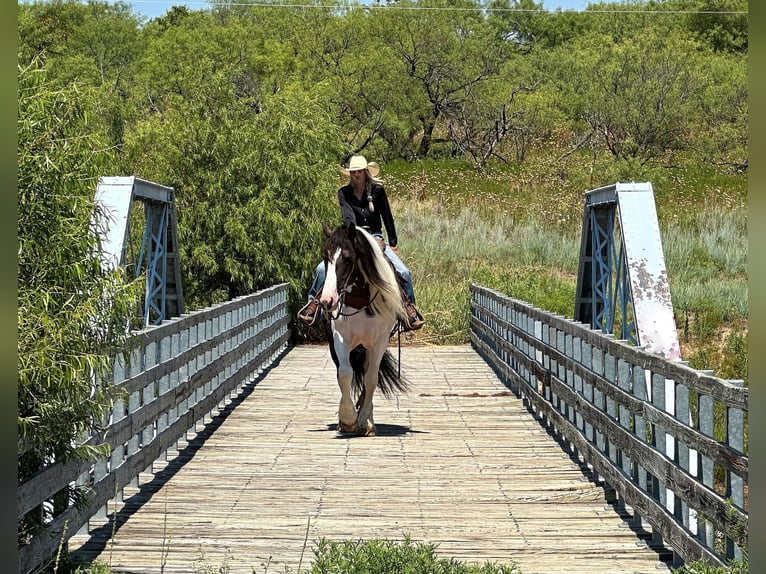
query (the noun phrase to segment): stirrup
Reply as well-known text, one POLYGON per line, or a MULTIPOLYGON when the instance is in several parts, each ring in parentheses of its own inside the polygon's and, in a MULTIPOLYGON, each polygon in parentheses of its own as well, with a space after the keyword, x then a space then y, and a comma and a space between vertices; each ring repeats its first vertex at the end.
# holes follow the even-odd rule
POLYGON ((298 311, 297 317, 305 324, 310 326, 315 323, 320 313, 320 306, 317 298, 316 297, 312 299, 298 311))
POLYGON ((402 326, 404 331, 412 331, 421 329, 425 325, 425 321, 423 317, 417 309, 414 304, 409 301, 405 304, 406 318, 401 320, 402 326))

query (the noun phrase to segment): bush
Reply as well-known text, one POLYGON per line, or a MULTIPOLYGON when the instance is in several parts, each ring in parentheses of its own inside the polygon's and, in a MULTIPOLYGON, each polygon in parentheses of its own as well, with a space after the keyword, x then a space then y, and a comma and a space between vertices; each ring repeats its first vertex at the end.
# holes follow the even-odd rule
MULTIPOLYGON (((100 214, 93 200, 98 176, 108 169, 109 155, 102 152, 106 146, 88 130, 88 96, 73 89, 55 90, 46 83, 45 70, 36 64, 19 69, 18 145, 18 436, 24 447, 18 462, 18 479, 22 482, 46 463, 88 456, 94 447, 78 446, 84 434, 101 424, 115 394, 108 377, 113 356, 125 346, 126 318, 130 316, 135 292, 125 284, 120 273, 102 269, 94 217, 100 214)), ((56 495, 52 509, 55 514, 80 496, 77 490, 56 495)), ((20 521, 19 542, 25 541, 27 528, 33 530, 41 525, 39 513, 29 514, 31 522, 20 521)))
POLYGON ((334 574, 340 572, 348 574, 520 574, 519 570, 514 565, 497 565, 488 562, 482 565, 468 565, 453 559, 436 558, 436 545, 424 543, 413 543, 409 537, 405 536, 402 542, 387 540, 352 540, 342 541, 320 540, 314 550, 315 558, 310 571, 311 574, 334 574))
POLYGON ((699 560, 685 565, 679 568, 674 570, 674 574, 748 574, 748 561, 733 561, 729 563, 728 567, 718 567, 712 566, 703 560, 699 560))

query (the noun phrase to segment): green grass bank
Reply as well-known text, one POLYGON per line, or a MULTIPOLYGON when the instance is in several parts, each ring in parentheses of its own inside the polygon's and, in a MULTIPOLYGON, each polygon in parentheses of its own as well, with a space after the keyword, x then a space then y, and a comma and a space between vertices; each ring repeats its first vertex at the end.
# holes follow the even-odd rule
MULTIPOLYGON (((408 337, 413 343, 456 344, 468 342, 469 285, 475 282, 572 319, 573 315, 585 191, 627 179, 595 179, 587 169, 540 158, 518 166, 496 166, 479 173, 463 162, 394 162, 384 165, 383 175, 397 221, 401 255, 413 273, 418 304, 428 321, 424 329, 408 337)), ((747 380, 748 293, 747 288, 747 177, 742 175, 679 168, 675 170, 654 170, 635 180, 652 182, 682 356, 693 368, 710 369, 721 378, 747 380)))

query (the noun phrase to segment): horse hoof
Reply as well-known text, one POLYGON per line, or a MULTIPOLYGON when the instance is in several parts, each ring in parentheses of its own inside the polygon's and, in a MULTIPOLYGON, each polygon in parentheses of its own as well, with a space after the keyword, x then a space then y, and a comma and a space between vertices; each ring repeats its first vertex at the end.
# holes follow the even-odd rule
POLYGON ((351 425, 343 423, 342 421, 339 421, 337 428, 337 431, 344 434, 358 434, 359 430, 359 425, 355 422, 351 425))
POLYGON ((368 437, 372 437, 376 436, 376 429, 373 425, 372 427, 362 428, 359 429, 359 435, 362 436, 368 437))

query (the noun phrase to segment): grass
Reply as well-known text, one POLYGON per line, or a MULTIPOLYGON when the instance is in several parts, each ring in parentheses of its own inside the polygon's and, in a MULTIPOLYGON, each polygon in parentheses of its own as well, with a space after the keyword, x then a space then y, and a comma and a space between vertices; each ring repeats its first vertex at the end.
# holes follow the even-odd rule
POLYGON ((477 283, 534 303, 551 311, 571 316, 573 312, 579 245, 579 238, 555 230, 545 229, 535 220, 523 223, 500 219, 489 223, 478 214, 464 206, 451 215, 439 212, 439 206, 428 200, 412 203, 393 199, 393 208, 397 213, 400 250, 414 274, 418 304, 428 315, 427 327, 417 335, 417 340, 434 344, 460 344, 468 341, 469 285, 477 283))
MULTIPOLYGON (((476 282, 565 317, 573 317, 585 192, 613 181, 594 181, 589 168, 579 167, 574 155, 556 163, 551 156, 540 155, 521 166, 497 166, 480 173, 466 163, 456 161, 390 162, 383 174, 397 222, 401 255, 412 271, 419 306, 427 318, 426 327, 410 340, 430 344, 460 344, 468 342, 469 284, 476 282)), ((682 355, 693 368, 713 370, 720 378, 747 380, 748 293, 747 288, 747 177, 702 169, 654 170, 636 176, 635 181, 653 181, 638 176, 645 175, 654 178, 653 187, 682 355)))

